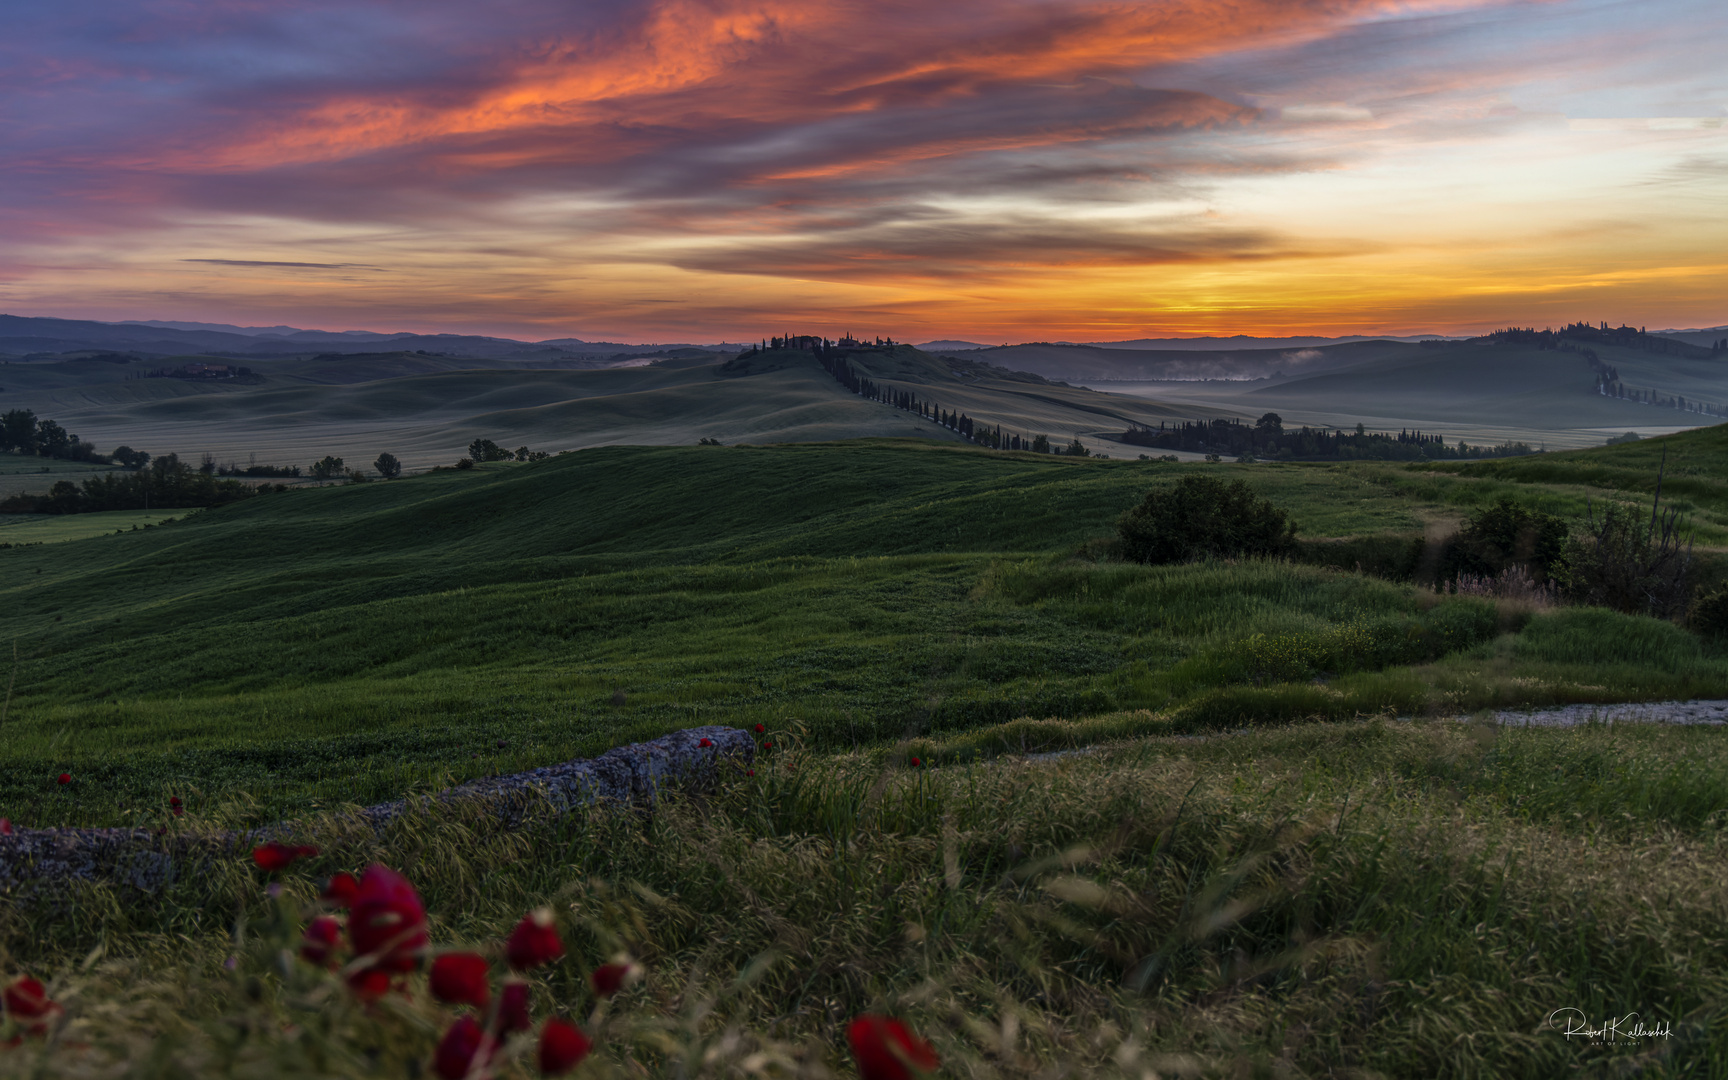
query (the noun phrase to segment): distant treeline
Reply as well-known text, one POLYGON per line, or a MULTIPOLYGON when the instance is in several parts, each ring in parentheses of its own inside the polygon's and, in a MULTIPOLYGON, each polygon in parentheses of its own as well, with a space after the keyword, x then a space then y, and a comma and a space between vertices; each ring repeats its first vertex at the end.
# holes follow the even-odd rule
POLYGON ((1371 460, 1416 461, 1475 459, 1526 455, 1536 452, 1526 443, 1508 443, 1497 446, 1469 446, 1462 441, 1448 445, 1441 436, 1418 431, 1368 432, 1360 423, 1354 432, 1309 428, 1285 430, 1277 413, 1267 413, 1253 426, 1231 419, 1186 422, 1172 425, 1160 424, 1158 428, 1134 426, 1118 437, 1121 441, 1138 446, 1240 457, 1246 455, 1281 460, 1371 460))
POLYGON ((854 340, 849 335, 837 341, 813 336, 772 337, 764 340, 761 347, 742 354, 740 359, 752 356, 765 349, 797 349, 813 353, 821 365, 840 385, 861 396, 913 414, 956 432, 974 443, 994 449, 1090 456, 1090 452, 1076 437, 1066 449, 1053 447, 1047 435, 1028 436, 1013 432, 1004 432, 999 425, 982 424, 962 412, 946 410, 934 401, 919 398, 914 392, 889 389, 858 373, 847 358, 850 350, 893 347, 892 339, 877 338, 873 345, 854 340))
MULTIPOLYGON (((1728 352, 1728 339, 1719 340, 1707 348, 1691 344, 1680 339, 1649 334, 1643 329, 1623 325, 1611 329, 1605 321, 1597 325, 1579 322, 1558 329, 1509 328, 1493 332, 1478 340, 1496 344, 1582 352, 1579 348, 1565 349, 1566 344, 1615 346, 1658 354, 1697 359, 1707 358, 1728 352)), ((1588 351, 1587 356, 1593 359, 1595 354, 1588 351)))
POLYGON ((1594 389, 1602 396, 1707 416, 1728 416, 1728 405, 1687 399, 1682 395, 1626 385, 1614 365, 1604 362, 1592 346, 1612 346, 1689 359, 1708 359, 1728 354, 1728 338, 1713 341, 1708 348, 1673 338, 1649 334, 1642 329, 1625 326, 1610 328, 1605 321, 1595 325, 1579 322, 1558 329, 1511 328, 1496 331, 1479 340, 1494 344, 1570 352, 1581 356, 1596 375, 1594 389))
POLYGON ((257 487, 232 479, 220 479, 211 471, 191 468, 172 453, 154 459, 147 466, 128 473, 107 473, 88 477, 80 485, 64 479, 55 483, 47 496, 15 495, 0 503, 0 512, 69 514, 73 513, 139 509, 211 507, 250 498, 270 489, 266 486, 257 487))
POLYGON ((188 380, 220 380, 246 377, 252 375, 252 371, 249 367, 227 364, 211 364, 194 362, 171 368, 162 368, 147 370, 137 374, 135 378, 170 378, 188 380))

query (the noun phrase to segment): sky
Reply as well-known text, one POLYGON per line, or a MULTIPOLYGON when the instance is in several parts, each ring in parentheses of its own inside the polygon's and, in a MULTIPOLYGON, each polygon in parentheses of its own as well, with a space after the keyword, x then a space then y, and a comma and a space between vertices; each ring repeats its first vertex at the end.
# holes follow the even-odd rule
POLYGON ((1006 342, 1236 334, 1458 333, 1589 320, 1664 328, 1728 325, 1728 3, 1712 0, 487 0, 0 0, 0 313, 640 341, 734 341, 787 332, 1006 342))

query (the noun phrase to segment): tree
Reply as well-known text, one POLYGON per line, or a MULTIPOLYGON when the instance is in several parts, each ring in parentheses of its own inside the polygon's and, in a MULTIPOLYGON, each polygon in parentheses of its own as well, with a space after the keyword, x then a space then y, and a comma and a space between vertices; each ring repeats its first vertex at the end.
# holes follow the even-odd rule
POLYGON ((490 439, 478 438, 469 445, 469 457, 477 463, 484 462, 506 461, 514 458, 514 453, 501 447, 490 439))
POLYGON ((345 475, 344 460, 340 457, 328 455, 311 465, 310 470, 311 476, 318 479, 330 479, 345 475))
POLYGON ((1032 452, 1047 454, 1051 452, 1050 443, 1047 436, 1041 434, 1034 437, 1032 441, 1031 448, 1032 452))
POLYGON ((148 453, 132 449, 128 446, 122 445, 115 449, 111 455, 114 461, 125 467, 135 469, 141 469, 148 465, 151 457, 148 453))
POLYGON ((1148 492, 1142 503, 1119 518, 1118 530, 1124 555, 1137 562, 1159 564, 1218 557, 1287 555, 1294 547, 1296 530, 1287 513, 1259 496, 1242 479, 1227 483, 1212 477, 1191 475, 1181 478, 1176 484, 1148 492))
POLYGON ((36 439, 36 452, 43 456, 62 458, 68 456, 68 451, 77 439, 56 422, 51 420, 40 420, 38 424, 36 439))
POLYGON ((1090 452, 1076 435, 1063 453, 1069 456, 1086 457, 1091 456, 1090 452))
POLYGON ((1277 436, 1282 434, 1282 419, 1280 415, 1274 412, 1269 412, 1260 417, 1256 424, 1256 430, 1261 433, 1277 436))
POLYGON ((0 450, 14 451, 23 454, 35 454, 37 446, 37 420, 33 411, 28 409, 13 409, 0 416, 0 450))
POLYGON ((375 469, 383 479, 388 480, 398 477, 402 471, 402 464, 394 455, 388 452, 382 452, 373 464, 375 469))

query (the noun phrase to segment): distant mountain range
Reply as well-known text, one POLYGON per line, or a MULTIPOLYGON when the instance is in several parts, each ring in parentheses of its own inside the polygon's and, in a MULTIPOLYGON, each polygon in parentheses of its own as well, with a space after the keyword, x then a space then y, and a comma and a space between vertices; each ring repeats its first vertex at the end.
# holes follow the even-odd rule
MULTIPOLYGON (((1141 351, 1170 350, 1191 352, 1318 347, 1364 341, 1415 342, 1425 340, 1463 340, 1463 338, 1437 334, 1394 336, 1288 337, 1266 338, 1243 335, 1225 337, 1153 338, 1100 342, 1079 342, 1061 341, 1020 343, 1032 345, 1098 348, 1141 351)), ((965 341, 944 340, 925 343, 917 347, 929 352, 950 352, 1013 347, 988 345, 965 341)))
POLYGON ((484 359, 525 362, 610 356, 627 352, 698 348, 711 351, 741 351, 745 345, 728 343, 713 345, 660 344, 648 345, 561 338, 532 342, 474 335, 305 330, 288 326, 248 327, 205 323, 143 320, 114 323, 94 321, 0 315, 0 355, 23 359, 81 352, 127 352, 154 356, 213 355, 240 357, 288 356, 313 353, 420 352, 484 359))
MULTIPOLYGON (((563 361, 594 362, 636 352, 660 354, 688 348, 712 352, 742 351, 746 344, 630 343, 586 340, 570 337, 531 341, 475 335, 309 330, 289 326, 247 327, 228 324, 162 320, 108 322, 0 315, 0 359, 48 359, 71 353, 121 352, 156 357, 188 356, 285 357, 330 353, 418 352, 531 366, 563 361)), ((1149 369, 1171 367, 1183 353, 1180 375, 1173 368, 1162 377, 1259 377, 1315 358, 1276 355, 1279 350, 1327 349, 1369 342, 1408 343, 1425 340, 1464 340, 1433 335, 1260 338, 1246 335, 1223 337, 1153 338, 1089 343, 1037 342, 997 346, 962 340, 933 340, 917 347, 929 353, 991 352, 988 362, 1060 378, 1132 378, 1149 369), (1063 353, 1066 359, 1092 358, 1080 364, 1026 366, 1031 355, 1046 360, 1063 353), (1100 358, 1099 351, 1141 354, 1137 357, 1100 358), (1220 354, 1217 370, 1201 354, 1220 354), (1233 358, 1255 353, 1250 364, 1233 363, 1233 358)), ((1728 333, 1728 326, 1658 331, 1696 345, 1708 346, 1728 333)))
MULTIPOLYGON (((1335 337, 1258 337, 1247 335, 1235 335, 1227 337, 1153 338, 1096 342, 1029 342, 1020 344, 1114 349, 1140 351, 1170 350, 1188 352, 1228 352, 1257 349, 1311 348, 1365 341, 1417 342, 1428 340, 1468 340, 1470 335, 1421 334, 1417 335, 1350 335, 1335 337)), ((1681 338, 1692 344, 1707 345, 1728 330, 1728 325, 1709 328, 1663 329, 1652 333, 1681 338)), ((1006 345, 996 346, 961 340, 936 340, 916 346, 928 352, 951 352, 1014 347, 1006 345)))

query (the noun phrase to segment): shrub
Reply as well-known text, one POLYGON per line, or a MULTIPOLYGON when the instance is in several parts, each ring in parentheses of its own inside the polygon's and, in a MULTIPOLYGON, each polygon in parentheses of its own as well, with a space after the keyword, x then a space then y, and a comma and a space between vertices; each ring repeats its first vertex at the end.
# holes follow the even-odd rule
POLYGON ((1150 491, 1140 505, 1123 515, 1118 524, 1123 553, 1134 561, 1156 564, 1180 562, 1212 557, 1288 555, 1294 548, 1295 527, 1287 513, 1254 493, 1244 480, 1226 483, 1213 477, 1185 476, 1173 486, 1150 491))
POLYGON ((1716 639, 1728 638, 1728 584, 1706 591, 1700 591, 1692 602, 1688 614, 1688 625, 1696 633, 1704 637, 1716 639))
POLYGON ((1678 510, 1662 510, 1656 502, 1647 521, 1641 510, 1610 504, 1599 517, 1591 506, 1586 536, 1572 541, 1566 549, 1565 592, 1575 602, 1612 608, 1619 612, 1669 618, 1684 614, 1692 561, 1690 537, 1682 537, 1678 510))
POLYGON ((1447 541, 1442 550, 1440 564, 1440 581, 1451 582, 1464 575, 1486 578, 1497 577, 1512 567, 1520 567, 1540 582, 1552 576, 1565 558, 1569 530, 1565 521, 1557 516, 1529 509, 1502 498, 1498 503, 1475 514, 1459 533, 1447 541))

